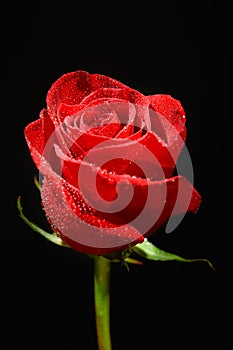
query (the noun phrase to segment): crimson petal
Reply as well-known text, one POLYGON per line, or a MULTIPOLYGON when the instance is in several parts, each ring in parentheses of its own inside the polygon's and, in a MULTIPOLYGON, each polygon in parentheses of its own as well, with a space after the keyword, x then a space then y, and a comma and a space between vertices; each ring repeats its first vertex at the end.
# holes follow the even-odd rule
POLYGON ((58 186, 54 186, 54 182, 50 182, 46 178, 43 183, 42 192, 42 204, 48 221, 53 229, 63 241, 67 243, 72 249, 89 254, 107 254, 125 249, 131 244, 135 244, 143 242, 144 238, 136 229, 129 225, 121 227, 111 224, 101 218, 97 218, 90 212, 88 212, 86 206, 79 201, 79 207, 82 219, 75 213, 71 209, 72 202, 68 203, 66 198, 64 198, 64 189, 58 186), (95 221, 100 226, 95 226, 95 221))
POLYGON ((84 97, 88 95, 94 91, 100 88, 106 87, 115 88, 126 88, 126 85, 121 83, 116 80, 106 76, 98 74, 90 74, 85 71, 80 70, 65 74, 55 81, 48 92, 46 100, 48 109, 52 119, 55 123, 57 120, 57 110, 60 104, 63 103, 69 105, 76 105, 80 104, 84 97))

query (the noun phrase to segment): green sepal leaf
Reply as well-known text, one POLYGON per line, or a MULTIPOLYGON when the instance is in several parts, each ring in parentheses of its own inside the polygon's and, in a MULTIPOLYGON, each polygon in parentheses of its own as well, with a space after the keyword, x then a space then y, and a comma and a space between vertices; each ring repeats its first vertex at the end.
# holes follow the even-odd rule
POLYGON ((139 265, 143 265, 144 263, 143 262, 136 259, 130 258, 126 258, 125 261, 130 264, 139 265))
POLYGON ((51 233, 49 233, 45 231, 35 224, 27 219, 27 218, 23 213, 23 211, 21 203, 21 198, 22 197, 18 196, 17 201, 17 207, 19 211, 19 214, 20 216, 27 225, 36 232, 38 233, 51 242, 57 245, 65 247, 69 247, 62 239, 57 236, 55 232, 51 233))
POLYGON ((158 261, 171 261, 173 260, 181 262, 198 262, 202 261, 208 263, 209 266, 214 270, 216 270, 209 260, 200 258, 198 259, 190 259, 184 258, 178 255, 170 253, 160 249, 146 239, 144 239, 144 241, 134 246, 133 249, 136 253, 146 259, 158 261))
POLYGON ((39 191, 41 191, 41 187, 39 182, 36 176, 34 176, 34 183, 39 191))

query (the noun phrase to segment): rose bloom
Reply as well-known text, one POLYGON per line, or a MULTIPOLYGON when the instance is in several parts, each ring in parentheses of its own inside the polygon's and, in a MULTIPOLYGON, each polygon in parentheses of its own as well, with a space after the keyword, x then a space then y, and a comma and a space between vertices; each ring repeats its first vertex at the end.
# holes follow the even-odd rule
POLYGON ((186 140, 185 112, 180 102, 169 95, 159 94, 147 96, 110 77, 80 70, 65 74, 53 83, 47 94, 47 107, 41 110, 39 118, 25 126, 25 137, 33 160, 40 174, 42 206, 53 231, 72 248, 82 253, 103 255, 118 252, 141 242, 164 224, 171 217, 184 216, 186 212, 197 212, 201 202, 201 197, 190 181, 178 173, 176 167, 177 161, 186 140))

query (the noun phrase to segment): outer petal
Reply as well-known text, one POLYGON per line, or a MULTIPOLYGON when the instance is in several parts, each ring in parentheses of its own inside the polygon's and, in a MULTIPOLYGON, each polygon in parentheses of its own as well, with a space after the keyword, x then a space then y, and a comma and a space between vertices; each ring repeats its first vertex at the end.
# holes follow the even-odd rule
POLYGON ((36 149, 32 150, 34 156, 37 161, 39 170, 44 176, 41 193, 42 197, 42 204, 45 214, 53 229, 60 235, 65 237, 64 241, 76 239, 75 246, 82 247, 87 245, 85 252, 93 253, 97 254, 101 251, 106 252, 116 251, 121 249, 121 247, 126 247, 133 242, 138 243, 143 241, 143 235, 134 228, 129 225, 124 225, 124 229, 119 227, 119 222, 110 221, 99 212, 93 208, 88 204, 80 191, 65 181, 60 175, 56 173, 46 159, 38 153, 36 149), (71 239, 74 233, 76 235, 71 239))
MULTIPOLYGON (((176 99, 169 95, 157 94, 158 95, 154 95, 148 96, 149 101, 151 109, 166 118, 169 123, 177 129, 177 131, 181 132, 185 127, 185 123, 186 119, 185 116, 185 112, 182 105, 179 100, 176 99)), ((153 116, 152 114, 152 118, 153 120, 153 116)))
POLYGON ((107 254, 127 248, 131 243, 135 244, 143 242, 144 238, 135 228, 129 225, 124 225, 124 227, 120 227, 113 223, 109 223, 106 219, 96 217, 85 205, 81 198, 79 201, 79 205, 75 207, 75 213, 72 209, 72 203, 73 195, 70 198, 64 197, 64 187, 57 184, 59 184, 55 178, 48 181, 45 177, 42 188, 42 204, 48 221, 53 229, 65 242, 69 244, 71 248, 76 249, 77 251, 89 254, 107 254), (76 214, 79 210, 79 215, 76 214))
MULTIPOLYGON (((73 197, 73 205, 74 209, 79 206, 79 193, 82 193, 82 197, 85 198, 85 202, 95 209, 95 215, 104 218, 110 222, 118 224, 125 224, 129 222, 141 232, 146 233, 149 229, 139 229, 136 218, 141 215, 142 209, 144 212, 140 222, 146 223, 153 218, 153 222, 151 224, 151 228, 159 220, 165 221, 171 214, 176 215, 184 213, 188 211, 196 212, 200 204, 201 198, 199 194, 193 187, 191 183, 182 176, 177 176, 167 179, 154 181, 144 178, 138 178, 124 174, 120 175, 105 171, 86 162, 70 160, 68 158, 63 160, 62 171, 65 180, 71 184, 66 186, 67 198, 73 197), (160 214, 163 216, 159 219, 160 214)), ((57 150, 58 155, 62 156, 57 150)))
POLYGON ((41 156, 43 153, 45 144, 44 141, 43 123, 42 119, 39 119, 35 121, 30 123, 26 126, 26 127, 24 131, 25 138, 31 154, 32 158, 38 168, 40 165, 41 156))
POLYGON ((147 179, 137 178, 127 175, 116 175, 102 171, 92 167, 86 162, 79 166, 77 179, 78 185, 76 188, 69 185, 66 188, 67 198, 73 197, 74 209, 79 206, 79 192, 85 198, 85 202, 95 209, 95 215, 104 218, 110 222, 120 225, 125 224, 130 224, 143 234, 153 231, 162 221, 163 223, 172 215, 184 214, 187 212, 196 212, 200 206, 201 200, 201 196, 187 179, 182 176, 177 176, 167 179, 156 181, 152 181, 147 179))
MULTIPOLYGON (((82 196, 80 192, 65 182, 60 181, 54 176, 44 183, 42 189, 43 204, 47 218, 56 232, 73 248, 86 253, 95 254, 106 254, 120 250, 129 245, 133 245, 139 243, 145 237, 150 235, 169 219, 170 215, 176 215, 188 212, 196 212, 200 204, 200 195, 184 177, 177 177, 164 181, 150 182, 140 179, 131 179, 135 194, 135 198, 120 212, 105 212, 97 210, 87 204, 86 198, 82 196), (151 194, 147 198, 147 192, 151 194)), ((127 197, 127 192, 130 187, 127 182, 123 183, 121 180, 118 190, 119 196, 127 197)), ((94 200, 92 184, 86 172, 86 181, 92 186, 87 186, 86 189, 92 197, 92 204, 94 200)), ((107 191, 109 189, 101 185, 100 188, 107 191)), ((111 202, 109 202, 107 209, 111 208, 111 202)))

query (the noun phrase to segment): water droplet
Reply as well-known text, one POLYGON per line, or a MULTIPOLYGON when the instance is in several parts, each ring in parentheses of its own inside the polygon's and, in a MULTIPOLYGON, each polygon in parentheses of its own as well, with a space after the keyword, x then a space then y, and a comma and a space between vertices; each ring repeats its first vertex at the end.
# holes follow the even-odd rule
POLYGON ((114 179, 112 178, 108 178, 108 182, 110 185, 114 185, 116 183, 114 179))

